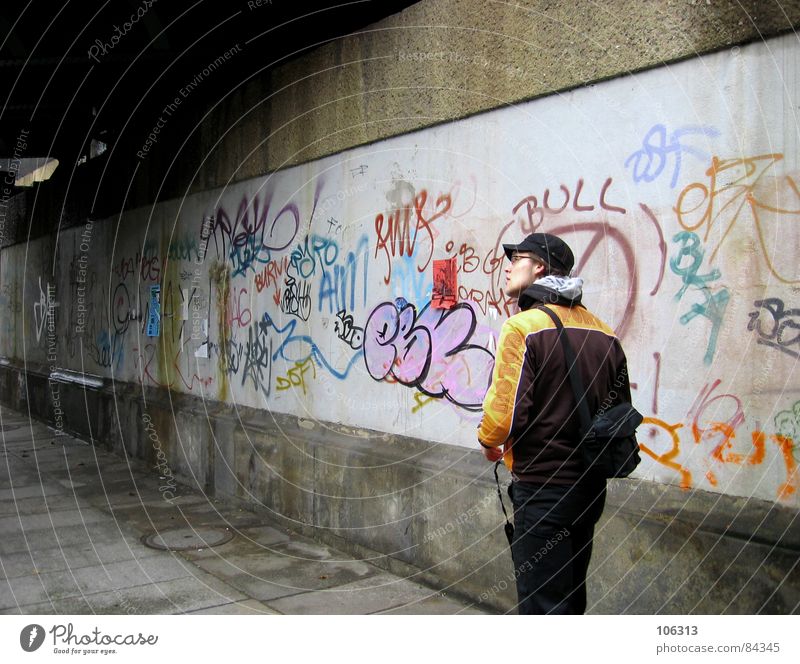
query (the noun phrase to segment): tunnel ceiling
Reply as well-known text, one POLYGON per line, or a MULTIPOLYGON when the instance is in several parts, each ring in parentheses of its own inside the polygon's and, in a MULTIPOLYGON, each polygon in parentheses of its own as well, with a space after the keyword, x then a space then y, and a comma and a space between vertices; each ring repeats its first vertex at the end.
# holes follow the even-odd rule
POLYGON ((25 3, 5 3, 0 16, 0 73, 4 95, 0 116, 0 158, 10 158, 23 138, 25 157, 53 157, 70 166, 89 153, 92 138, 112 146, 130 124, 148 125, 164 106, 164 102, 214 60, 237 44, 246 45, 246 57, 236 59, 234 68, 227 65, 223 75, 209 77, 191 96, 194 108, 208 104, 268 69, 328 41, 356 31, 415 3, 374 0, 347 2, 264 0, 250 2, 153 0, 73 0, 62 5, 40 0, 25 3))

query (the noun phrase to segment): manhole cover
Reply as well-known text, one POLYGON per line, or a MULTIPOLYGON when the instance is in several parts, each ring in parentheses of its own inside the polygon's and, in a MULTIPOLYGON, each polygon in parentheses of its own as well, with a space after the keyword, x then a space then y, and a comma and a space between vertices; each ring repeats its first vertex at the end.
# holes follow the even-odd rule
POLYGON ((182 528, 157 532, 143 538, 143 543, 153 549, 176 551, 193 549, 208 548, 221 545, 231 540, 234 536, 230 529, 220 528, 200 527, 196 528, 182 528))
POLYGON ((0 432, 8 432, 19 429, 21 425, 0 425, 0 432))

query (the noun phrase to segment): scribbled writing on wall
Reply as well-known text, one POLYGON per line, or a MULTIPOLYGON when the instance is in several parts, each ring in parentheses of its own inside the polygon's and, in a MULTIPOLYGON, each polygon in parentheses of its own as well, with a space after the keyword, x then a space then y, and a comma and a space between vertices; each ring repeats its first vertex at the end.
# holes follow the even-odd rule
POLYGON ((774 417, 774 423, 777 433, 789 440, 796 442, 793 448, 793 452, 795 460, 800 460, 800 401, 796 401, 791 408, 780 412, 774 417))
POLYGON ((277 259, 272 260, 259 271, 256 273, 254 282, 258 293, 262 292, 265 289, 273 288, 273 300, 276 305, 280 303, 280 292, 283 275, 286 273, 289 266, 289 256, 283 256, 277 259))
POLYGON ((339 247, 337 242, 329 238, 313 234, 305 237, 291 252, 290 263, 292 269, 301 279, 309 279, 333 265, 339 255, 339 247))
POLYGON ((337 235, 341 233, 343 229, 342 224, 335 218, 331 216, 325 221, 328 225, 328 233, 330 234, 337 235))
MULTIPOLYGON (((617 220, 629 214, 612 191, 613 177, 607 177, 602 184, 587 185, 583 178, 579 177, 573 189, 562 183, 557 190, 546 188, 541 196, 528 195, 519 200, 512 208, 513 219, 504 225, 497 237, 493 256, 484 259, 484 272, 488 261, 494 266, 490 288, 482 300, 496 307, 506 301, 501 286, 503 272, 499 268, 503 258, 502 243, 519 242, 520 236, 539 231, 560 235, 570 246, 583 246, 574 269, 574 274, 583 274, 586 267, 600 260, 614 256, 619 252, 618 268, 608 276, 623 283, 613 286, 628 293, 623 307, 619 309, 620 320, 608 320, 619 336, 624 339, 636 308, 639 279, 639 273, 633 241, 617 220), (590 233, 588 243, 573 240, 576 234, 581 235, 590 233)), ((647 212, 647 207, 639 206, 660 238, 661 232, 659 225, 647 212)), ((478 300, 472 293, 470 299, 478 300)), ((658 248, 665 252, 665 245, 658 248)))
POLYGON ((132 255, 122 257, 112 265, 112 274, 123 281, 130 277, 138 278, 146 282, 154 282, 160 279, 164 266, 158 254, 157 244, 151 240, 147 240, 141 250, 132 255))
POLYGON ((33 308, 35 331, 37 343, 41 341, 43 331, 46 323, 50 319, 54 316, 55 308, 59 306, 55 298, 55 287, 49 283, 46 283, 46 290, 42 288, 42 282, 40 276, 38 281, 39 295, 39 300, 33 303, 33 308))
POLYGON ((338 312, 334 325, 334 330, 340 340, 342 340, 355 350, 360 349, 363 344, 363 329, 356 326, 352 315, 347 314, 346 310, 343 309, 338 312))
POLYGON ((715 353, 719 332, 723 321, 725 310, 730 299, 730 292, 726 287, 718 285, 714 291, 710 284, 721 277, 719 269, 715 268, 704 275, 697 274, 703 262, 704 252, 697 234, 686 231, 682 231, 674 236, 673 241, 680 244, 677 255, 670 259, 670 267, 675 274, 681 277, 683 284, 674 298, 679 301, 690 287, 702 296, 703 301, 693 303, 688 311, 681 316, 680 322, 685 325, 699 316, 707 318, 712 324, 704 357, 705 364, 710 365, 715 353))
POLYGON ((513 207, 512 214, 517 216, 523 209, 525 222, 521 226, 526 235, 535 232, 543 222, 547 216, 562 214, 570 206, 572 212, 592 212, 598 209, 625 215, 627 209, 609 202, 609 191, 613 182, 612 178, 608 177, 600 188, 598 199, 590 199, 585 197, 583 191, 585 184, 583 177, 578 179, 573 190, 561 183, 557 192, 552 194, 550 188, 546 188, 540 198, 535 195, 529 195, 523 198, 513 207))
POLYGON ((281 301, 281 311, 286 314, 295 316, 307 322, 311 314, 311 279, 319 272, 323 271, 335 261, 339 251, 337 243, 322 236, 313 235, 307 237, 292 250, 286 278, 284 282, 283 295, 281 301))
POLYGON ((183 345, 178 346, 172 356, 165 358, 160 354, 157 343, 150 342, 132 348, 134 355, 136 371, 142 384, 169 389, 175 389, 182 388, 190 392, 200 385, 208 388, 215 378, 205 375, 201 376, 196 370, 196 364, 194 356, 186 351, 190 341, 188 337, 183 345), (158 365, 163 362, 165 379, 159 377, 158 365))
MULTIPOLYGON (((712 451, 712 456, 719 460, 724 460, 723 452, 730 447, 730 439, 734 436, 736 431, 745 421, 744 409, 741 400, 735 395, 722 392, 714 394, 721 384, 721 379, 717 379, 710 384, 706 383, 700 390, 694 402, 686 415, 691 421, 691 430, 695 442, 699 443, 704 440, 713 441, 715 445, 712 451), (712 414, 710 418, 704 419, 707 411, 712 414)), ((736 460, 741 461, 742 457, 737 455, 736 460)))
POLYGON ((283 294, 281 301, 281 311, 286 314, 295 316, 307 322, 311 313, 311 284, 305 280, 298 281, 292 276, 285 278, 283 294))
POLYGON ((487 250, 480 250, 473 243, 463 242, 459 244, 450 239, 445 245, 445 250, 456 263, 458 273, 469 275, 475 274, 488 276, 489 285, 477 288, 472 285, 458 284, 458 300, 472 302, 478 307, 483 315, 489 314, 510 316, 513 312, 511 306, 513 300, 509 300, 505 295, 502 287, 497 283, 502 276, 502 266, 504 255, 500 241, 493 247, 487 250))
POLYGON ((364 234, 357 244, 355 251, 348 251, 344 261, 334 264, 322 272, 318 302, 318 310, 330 313, 346 308, 353 309, 358 305, 365 305, 367 301, 367 295, 369 252, 368 238, 364 234))
POLYGON ((232 275, 237 276, 251 270, 256 271, 256 266, 269 263, 275 254, 285 249, 292 243, 299 229, 301 220, 300 210, 294 202, 288 202, 274 213, 272 209, 272 194, 260 195, 256 194, 250 199, 243 197, 234 213, 229 213, 222 205, 218 208, 209 225, 204 217, 203 228, 210 227, 210 235, 213 239, 218 256, 228 259, 233 269, 232 275))
POLYGON ((237 375, 240 371, 243 354, 245 349, 245 345, 235 338, 225 338, 218 341, 209 341, 209 346, 212 353, 216 354, 219 361, 220 370, 224 372, 228 375, 237 375))
POLYGON ((308 374, 312 378, 316 378, 316 370, 314 362, 311 358, 305 359, 307 360, 295 362, 293 366, 288 370, 286 376, 278 376, 276 380, 276 391, 285 391, 291 389, 299 389, 304 396, 307 392, 306 378, 308 374))
POLYGON ((226 303, 227 307, 225 314, 225 319, 230 329, 239 328, 247 328, 251 323, 253 318, 249 303, 249 299, 248 289, 240 287, 231 287, 229 296, 226 303))
POLYGON ((794 431, 787 413, 776 416, 776 432, 766 432, 757 427, 750 431, 748 443, 744 449, 737 449, 738 434, 744 429, 746 417, 741 399, 732 394, 718 391, 721 381, 718 379, 701 387, 694 402, 687 412, 687 426, 682 422, 670 423, 655 417, 646 417, 639 432, 639 443, 642 450, 664 466, 678 473, 679 483, 682 488, 691 488, 694 483, 692 472, 679 460, 686 447, 685 434, 692 434, 688 444, 700 445, 707 448, 708 454, 704 479, 713 487, 720 485, 718 476, 727 466, 761 466, 767 458, 769 444, 782 461, 784 469, 784 481, 779 484, 776 495, 780 499, 789 499, 797 493, 800 478, 796 461, 793 455, 796 446, 792 437, 786 434, 794 431))
POLYGON ((414 305, 402 301, 381 303, 372 311, 365 327, 364 338, 364 358, 368 372, 373 379, 380 381, 390 376, 403 385, 414 387, 432 397, 444 398, 465 409, 476 410, 480 408, 491 377, 494 359, 488 349, 474 343, 473 334, 477 328, 474 310, 467 303, 461 303, 449 310, 435 310, 426 305, 418 314, 414 305))
POLYGON ((380 213, 375 218, 376 247, 374 255, 376 259, 382 250, 385 254, 387 261, 387 273, 384 277, 384 283, 389 284, 391 280, 392 266, 392 259, 397 256, 411 256, 415 254, 418 239, 428 245, 419 255, 417 269, 421 272, 426 270, 432 258, 435 240, 431 225, 439 219, 446 216, 452 205, 452 198, 449 192, 440 194, 432 205, 427 190, 422 190, 414 198, 413 203, 391 211, 386 214, 380 213))
MULTIPOLYGON (((135 321, 137 316, 137 311, 131 300, 128 287, 124 282, 119 282, 116 286, 113 292, 111 302, 111 318, 115 333, 119 335, 124 335, 127 331, 130 325, 131 321, 135 321)), ((145 301, 149 307, 149 300, 145 300, 145 301)))
POLYGON ((800 219, 800 192, 794 179, 789 174, 779 178, 767 175, 784 158, 784 154, 774 153, 743 158, 721 159, 715 156, 705 174, 709 178, 708 182, 693 182, 686 186, 679 195, 675 209, 679 223, 686 231, 705 231, 703 241, 707 243, 710 237, 719 238, 711 250, 709 258, 712 263, 718 252, 740 219, 746 219, 749 211, 762 256, 770 272, 782 283, 800 283, 796 270, 796 255, 792 246, 786 251, 785 244, 767 240, 776 224, 797 223, 800 219))
POLYGON ((271 388, 272 364, 272 340, 269 334, 269 327, 265 322, 261 321, 248 327, 248 335, 244 353, 244 365, 242 373, 242 385, 250 384, 265 400, 270 396, 271 388))
POLYGON ((309 358, 313 360, 318 367, 323 367, 335 378, 342 380, 347 378, 352 368, 361 357, 361 351, 355 352, 348 358, 344 360, 345 366, 333 364, 310 335, 297 333, 298 320, 294 318, 287 320, 283 326, 278 323, 267 312, 263 313, 262 322, 267 329, 271 329, 275 339, 274 345, 273 360, 280 358, 289 363, 305 362, 309 358))
POLYGON ((675 460, 680 454, 680 437, 678 430, 684 427, 682 423, 670 424, 656 417, 645 417, 639 430, 639 436, 638 440, 640 449, 667 468, 679 472, 679 485, 684 489, 691 488, 692 478, 691 472, 675 460), (642 441, 643 431, 649 438, 646 443, 642 441), (666 438, 666 445, 659 440, 666 438))
POLYGON ((432 297, 432 279, 428 273, 418 271, 414 255, 400 257, 394 260, 392 272, 392 297, 405 297, 421 309, 432 297))
MULTIPOLYGON (((286 276, 281 301, 281 308, 283 312, 308 321, 311 312, 312 296, 312 279, 319 279, 318 302, 318 311, 326 311, 330 314, 343 308, 354 309, 357 303, 361 305, 365 304, 367 295, 369 248, 366 234, 359 240, 354 251, 350 251, 342 258, 338 243, 329 237, 313 234, 305 237, 292 251, 285 268, 286 276)), ((271 272, 267 272, 267 279, 262 281, 266 287, 280 270, 280 266, 271 272)))
POLYGON ((180 237, 176 237, 169 242, 167 250, 167 260, 172 261, 183 261, 200 262, 202 257, 200 245, 198 243, 198 239, 192 235, 187 235, 180 237))
POLYGON ((667 128, 662 124, 655 124, 646 134, 642 142, 642 147, 630 155, 623 164, 626 168, 630 167, 632 171, 632 178, 635 183, 643 182, 651 182, 657 179, 665 169, 671 159, 673 164, 670 188, 675 188, 681 171, 682 159, 684 153, 702 161, 708 158, 707 153, 692 146, 682 143, 683 139, 694 136, 711 138, 720 136, 719 130, 709 126, 689 125, 674 130, 667 137, 667 128))
POLYGON ((123 337, 114 334, 110 334, 108 330, 101 330, 96 336, 93 343, 87 343, 87 353, 94 361, 99 366, 105 368, 113 367, 119 369, 124 356, 123 337))
POLYGON ((636 259, 633 242, 625 232, 609 223, 592 221, 548 227, 547 231, 563 238, 569 243, 573 238, 589 234, 589 239, 576 263, 574 270, 575 274, 583 274, 588 264, 618 252, 622 260, 617 263, 617 268, 610 277, 619 280, 618 288, 626 295, 621 300, 618 317, 607 320, 620 338, 624 339, 636 310, 639 285, 639 270, 636 259))
POLYGON ((800 308, 786 309, 783 300, 774 297, 754 301, 755 310, 749 314, 748 331, 757 331, 757 343, 769 346, 796 358, 800 357, 800 308))
POLYGON ((462 273, 469 274, 481 269, 484 274, 491 275, 499 268, 502 263, 503 253, 499 257, 494 251, 489 250, 482 253, 473 245, 463 241, 456 250, 456 243, 450 239, 445 246, 445 250, 448 254, 452 252, 457 267, 457 271, 462 273))

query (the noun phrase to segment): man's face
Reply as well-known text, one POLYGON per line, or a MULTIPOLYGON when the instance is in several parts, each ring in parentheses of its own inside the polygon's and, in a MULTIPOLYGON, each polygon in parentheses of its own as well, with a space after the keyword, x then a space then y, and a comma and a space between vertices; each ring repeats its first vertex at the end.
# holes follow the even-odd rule
POLYGON ((545 273, 545 267, 539 259, 528 253, 514 253, 505 269, 506 278, 505 293, 508 297, 518 298, 524 290, 545 273))

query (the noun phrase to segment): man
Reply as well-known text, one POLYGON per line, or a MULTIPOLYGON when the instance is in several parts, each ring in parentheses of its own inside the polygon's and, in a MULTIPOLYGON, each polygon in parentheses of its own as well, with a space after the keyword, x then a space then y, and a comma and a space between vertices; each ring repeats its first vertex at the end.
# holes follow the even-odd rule
POLYGON ((581 305, 583 279, 569 276, 575 261, 569 246, 555 235, 534 232, 518 244, 503 245, 510 263, 506 269, 506 294, 517 299, 521 311, 504 322, 498 344, 491 386, 485 396, 478 438, 487 459, 495 462, 503 456, 513 475, 509 492, 514 508, 515 532, 512 547, 520 614, 584 614, 586 607, 586 574, 591 554, 594 527, 605 505, 605 479, 585 473, 579 448, 579 418, 562 347, 553 320, 536 306, 545 305, 559 316, 576 354, 590 412, 631 400, 625 355, 613 331, 581 305))

